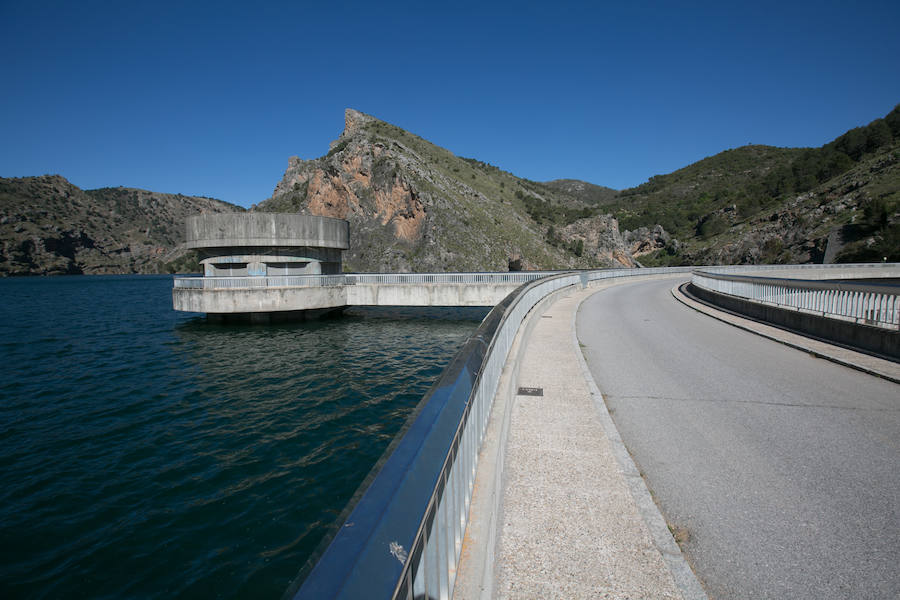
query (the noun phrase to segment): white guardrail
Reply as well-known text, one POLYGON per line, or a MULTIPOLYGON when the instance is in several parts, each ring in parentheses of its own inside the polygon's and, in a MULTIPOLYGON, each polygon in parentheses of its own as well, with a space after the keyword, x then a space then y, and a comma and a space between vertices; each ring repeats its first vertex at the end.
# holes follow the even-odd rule
POLYGON ((247 289, 297 287, 321 287, 342 285, 346 284, 344 275, 307 275, 305 276, 273 276, 267 277, 263 276, 255 277, 246 276, 224 277, 174 277, 174 288, 201 289, 247 289))
POLYGON ((888 284, 883 285, 872 281, 860 282, 831 280, 827 281, 750 276, 704 270, 694 272, 691 284, 704 289, 740 298, 756 303, 813 314, 820 316, 893 330, 900 328, 900 286, 888 284))
POLYGON ((522 272, 478 273, 422 273, 400 274, 348 274, 324 275, 208 277, 196 276, 178 276, 174 278, 174 288, 203 289, 251 289, 281 287, 317 287, 365 284, 490 284, 525 283, 557 273, 559 271, 520 271, 522 272))

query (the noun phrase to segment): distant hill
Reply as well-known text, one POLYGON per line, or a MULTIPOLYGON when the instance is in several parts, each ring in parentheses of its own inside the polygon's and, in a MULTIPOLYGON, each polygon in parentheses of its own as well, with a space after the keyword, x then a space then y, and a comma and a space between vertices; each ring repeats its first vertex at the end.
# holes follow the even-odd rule
POLYGON ((38 177, 0 178, 0 275, 100 274, 165 272, 179 266, 170 262, 183 254, 185 221, 188 216, 208 212, 233 212, 245 209, 215 199, 158 193, 128 188, 110 188, 82 190, 59 175, 47 175, 38 177))
POLYGON ((593 184, 575 179, 558 179, 546 182, 543 185, 549 188, 559 191, 572 197, 588 206, 596 206, 601 207, 614 202, 620 192, 611 188, 593 184))

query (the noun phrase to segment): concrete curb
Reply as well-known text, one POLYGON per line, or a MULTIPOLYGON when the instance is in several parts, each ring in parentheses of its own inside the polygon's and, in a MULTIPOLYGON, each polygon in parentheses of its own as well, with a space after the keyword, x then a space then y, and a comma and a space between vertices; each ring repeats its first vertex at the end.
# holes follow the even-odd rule
POLYGON ((454 598, 489 600, 495 596, 495 578, 494 567, 503 514, 502 492, 505 481, 505 469, 506 449, 512 409, 516 399, 515 387, 518 380, 522 356, 525 350, 523 341, 527 341, 536 324, 551 305, 561 297, 571 294, 574 288, 570 286, 555 291, 540 300, 527 314, 514 339, 493 401, 487 429, 482 443, 477 468, 484 476, 476 479, 463 546, 463 551, 458 568, 458 574, 453 593, 454 598))
POLYGON ((685 600, 708 600, 708 595, 687 562, 680 548, 676 543, 661 512, 652 497, 646 484, 625 445, 610 415, 604 398, 596 384, 583 355, 577 335, 577 317, 582 303, 593 294, 583 298, 573 313, 571 326, 573 343, 584 378, 587 383, 600 420, 613 452, 622 471, 640 514, 648 529, 655 545, 660 552, 672 576, 676 586, 685 600))
POLYGON ((900 383, 900 377, 887 372, 874 369, 852 359, 854 354, 861 354, 854 351, 837 346, 833 346, 835 353, 840 352, 846 357, 837 356, 833 353, 822 352, 811 345, 813 341, 828 345, 824 341, 807 338, 799 334, 783 330, 774 325, 758 321, 742 315, 714 307, 690 295, 681 288, 688 284, 683 284, 672 288, 671 293, 676 300, 685 306, 724 323, 771 340, 792 348, 808 353, 813 356, 896 383, 900 383), (765 331, 763 327, 784 332, 784 336, 765 331), (811 343, 804 344, 803 339, 809 339, 811 343), (723 316, 728 315, 731 319, 723 316))

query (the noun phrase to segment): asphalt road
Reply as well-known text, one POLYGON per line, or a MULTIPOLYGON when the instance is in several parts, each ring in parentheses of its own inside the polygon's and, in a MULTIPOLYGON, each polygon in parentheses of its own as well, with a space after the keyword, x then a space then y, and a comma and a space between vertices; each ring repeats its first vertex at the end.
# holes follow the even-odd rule
POLYGON ((583 302, 576 326, 589 366, 625 442, 669 524, 688 535, 681 548, 712 598, 858 598, 900 598, 900 386, 814 357, 712 319, 683 306, 670 296, 674 280, 631 283, 603 290, 583 302))

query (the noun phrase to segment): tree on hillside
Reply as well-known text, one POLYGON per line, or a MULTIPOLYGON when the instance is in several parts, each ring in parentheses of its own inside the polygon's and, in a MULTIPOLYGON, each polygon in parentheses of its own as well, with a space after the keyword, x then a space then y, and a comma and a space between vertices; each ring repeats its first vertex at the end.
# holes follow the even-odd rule
POLYGON ((882 119, 878 119, 870 124, 866 129, 867 138, 865 151, 870 153, 875 151, 884 146, 891 143, 892 139, 892 133, 887 123, 882 119))
POLYGON ((898 105, 885 117, 885 121, 892 133, 893 137, 900 139, 900 105, 898 105))

